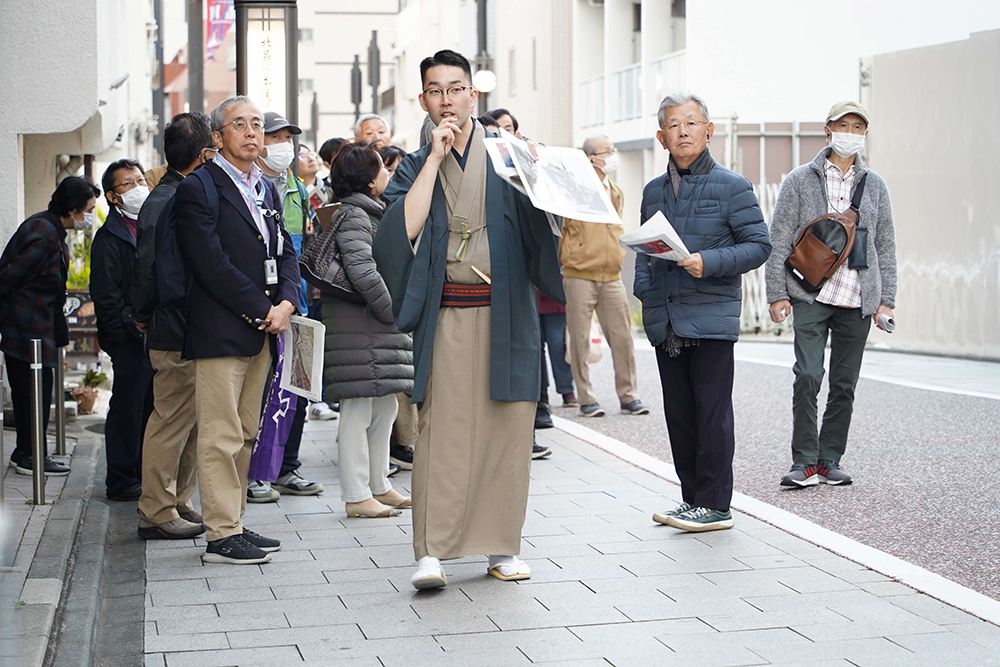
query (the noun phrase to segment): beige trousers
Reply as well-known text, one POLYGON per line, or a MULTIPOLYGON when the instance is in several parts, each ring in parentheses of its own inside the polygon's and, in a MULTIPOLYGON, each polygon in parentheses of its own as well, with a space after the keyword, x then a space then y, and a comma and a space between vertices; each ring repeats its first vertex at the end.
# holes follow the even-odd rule
POLYGON ((393 435, 395 440, 395 444, 412 447, 416 443, 418 435, 418 415, 416 406, 410 403, 409 397, 404 393, 397 393, 395 396, 398 403, 398 409, 393 429, 393 435))
POLYGON ((178 518, 180 512, 191 512, 194 508, 190 501, 196 487, 197 457, 197 426, 195 396, 195 362, 181 358, 181 353, 176 351, 149 350, 151 365, 156 371, 153 381, 153 410, 145 429, 142 457, 142 495, 138 504, 140 514, 148 523, 161 524, 178 518))
POLYGON ((271 367, 270 345, 266 339, 262 351, 253 357, 221 357, 195 360, 195 379, 198 428, 198 462, 202 509, 207 541, 215 541, 242 532, 241 518, 246 506, 246 488, 251 452, 258 429, 264 390, 271 367))
POLYGON ((621 405, 625 405, 639 398, 637 388, 635 360, 626 290, 621 280, 601 282, 575 278, 563 277, 567 301, 567 327, 570 338, 570 361, 579 401, 581 406, 596 402, 589 378, 589 368, 587 362, 592 318, 595 310, 605 338, 610 346, 615 374, 616 391, 621 405))
POLYGON ((387 477, 389 470, 389 438, 397 408, 396 395, 345 399, 340 400, 340 420, 338 432, 339 457, 338 461, 343 503, 360 503, 376 495, 387 494, 392 487, 387 477))

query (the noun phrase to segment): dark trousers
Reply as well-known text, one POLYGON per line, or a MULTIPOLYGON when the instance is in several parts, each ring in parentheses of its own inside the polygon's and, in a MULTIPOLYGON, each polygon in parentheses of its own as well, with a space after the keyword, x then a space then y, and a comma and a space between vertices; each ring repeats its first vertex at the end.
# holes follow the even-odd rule
MULTIPOLYGON (((32 396, 30 363, 6 356, 7 375, 10 385, 16 429, 16 442, 15 453, 20 457, 32 458, 32 446, 31 431, 32 417, 31 406, 32 396)), ((42 368, 43 448, 47 448, 44 433, 48 426, 52 397, 54 368, 42 368)))
MULTIPOLYGON (((542 362, 543 370, 545 367, 544 352, 547 347, 552 369, 554 385, 559 394, 566 394, 574 392, 573 376, 571 366, 566 361, 566 341, 565 337, 566 323, 566 313, 546 313, 539 316, 543 356, 542 362)), ((547 378, 547 372, 543 372, 543 378, 547 378)))
POLYGON ((695 506, 724 511, 729 510, 733 487, 732 463, 735 445, 732 395, 734 372, 734 342, 702 339, 698 346, 683 348, 679 356, 671 357, 660 347, 655 348, 663 396, 664 409, 675 469, 681 482, 683 501, 695 506))
POLYGON ((152 411, 152 380, 154 372, 144 349, 140 343, 105 346, 103 350, 111 356, 114 378, 110 403, 105 425, 105 442, 107 465, 106 488, 109 495, 122 493, 141 483, 141 457, 143 437, 146 423, 152 411))
POLYGON ((839 462, 845 451, 853 412, 853 403, 865 345, 870 330, 871 316, 862 317, 860 309, 846 309, 819 303, 793 302, 794 347, 796 360, 794 365, 792 454, 794 463, 815 464, 821 459, 839 462), (819 432, 817 421, 817 397, 821 387, 824 374, 824 356, 828 336, 831 347, 828 400, 819 432))
POLYGON ((285 446, 279 476, 282 476, 299 468, 301 464, 298 458, 306 415, 307 406, 309 402, 305 397, 298 396, 296 409, 285 446))

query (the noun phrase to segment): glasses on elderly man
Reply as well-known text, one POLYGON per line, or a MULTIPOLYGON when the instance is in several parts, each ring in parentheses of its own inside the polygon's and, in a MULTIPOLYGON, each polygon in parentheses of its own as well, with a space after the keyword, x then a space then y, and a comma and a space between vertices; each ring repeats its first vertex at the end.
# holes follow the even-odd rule
POLYGON ((591 154, 592 156, 600 158, 604 158, 613 155, 618 151, 614 147, 608 150, 591 154))
POLYGON ((678 133, 682 127, 687 132, 692 132, 696 129, 698 125, 707 124, 707 121, 701 121, 687 120, 689 121, 677 122, 672 122, 664 127, 665 130, 672 133, 678 133))
POLYGON ((255 132, 261 132, 264 126, 262 118, 252 118, 249 122, 243 118, 240 117, 224 125, 220 129, 222 132, 227 126, 232 125, 237 132, 244 132, 248 126, 255 132))
POLYGON ((128 178, 113 187, 112 190, 117 191, 122 188, 126 191, 130 190, 138 185, 143 186, 147 185, 145 178, 141 177, 137 178, 128 178))

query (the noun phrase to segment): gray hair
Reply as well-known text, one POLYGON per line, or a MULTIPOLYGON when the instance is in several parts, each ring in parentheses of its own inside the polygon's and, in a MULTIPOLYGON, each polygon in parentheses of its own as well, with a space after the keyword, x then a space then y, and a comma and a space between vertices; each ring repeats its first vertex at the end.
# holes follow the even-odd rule
POLYGON ((237 95, 228 98, 219 104, 211 113, 211 131, 215 132, 217 131, 221 132, 227 123, 226 117, 228 110, 232 107, 247 104, 253 104, 252 100, 247 96, 237 95))
POLYGON ((707 106, 703 99, 696 95, 689 93, 674 93, 664 97, 659 106, 657 114, 658 123, 661 129, 664 123, 667 111, 671 108, 681 106, 690 102, 696 103, 705 121, 709 121, 709 115, 707 106))
POLYGON ((353 127, 353 131, 356 138, 360 137, 360 133, 362 128, 365 123, 371 120, 380 120, 388 132, 388 124, 384 118, 377 114, 371 113, 361 116, 353 127))
POLYGON ((585 139, 582 146, 582 149, 585 154, 589 156, 594 155, 597 147, 597 143, 601 140, 612 141, 607 135, 594 135, 585 139))

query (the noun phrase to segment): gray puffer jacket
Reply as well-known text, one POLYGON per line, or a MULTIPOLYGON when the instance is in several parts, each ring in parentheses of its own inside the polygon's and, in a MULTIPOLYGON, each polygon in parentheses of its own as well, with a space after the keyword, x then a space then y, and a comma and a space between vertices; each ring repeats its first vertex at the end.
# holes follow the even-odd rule
POLYGON ((383 205, 360 193, 355 193, 343 199, 341 211, 346 213, 336 233, 342 261, 351 284, 365 300, 364 304, 351 303, 324 294, 321 313, 326 332, 324 369, 327 401, 336 401, 349 398, 380 397, 401 392, 411 394, 413 387, 413 364, 412 341, 408 335, 399 332, 393 318, 391 298, 372 256, 372 241, 384 209, 383 205))
MULTIPOLYGON (((810 163, 796 168, 786 178, 781 187, 771 221, 770 234, 773 250, 765 269, 767 299, 769 303, 787 299, 812 303, 818 294, 806 292, 786 270, 785 261, 792 252, 795 241, 805 225, 828 212, 828 201, 824 166, 831 149, 825 146, 810 163)), ((868 174, 861 202, 858 225, 868 227, 867 259, 869 268, 858 270, 861 292, 861 311, 863 316, 873 315, 881 304, 894 309, 897 285, 895 238, 891 201, 885 181, 875 172, 865 167, 860 156, 855 156, 855 187, 864 174, 868 174)))

